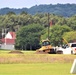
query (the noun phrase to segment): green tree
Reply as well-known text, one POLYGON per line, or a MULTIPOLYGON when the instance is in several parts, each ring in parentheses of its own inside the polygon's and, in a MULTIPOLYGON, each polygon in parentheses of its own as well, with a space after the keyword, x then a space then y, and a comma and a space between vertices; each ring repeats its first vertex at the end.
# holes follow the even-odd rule
POLYGON ((63 34, 64 39, 65 39, 69 42, 71 42, 76 41, 76 31, 69 31, 71 32, 67 32, 63 34))
MULTIPOLYGON (((53 26, 50 28, 50 32, 49 32, 50 34, 49 34, 49 39, 52 45, 54 45, 54 46, 58 46, 62 44, 62 39, 63 37, 62 36, 65 32, 68 32, 72 30, 70 27, 66 26, 65 24, 64 26, 57 25, 53 26)), ((47 38, 48 34, 47 32, 44 35, 42 35, 42 38, 47 38)), ((47 31, 47 30, 46 31, 47 31)))
POLYGON ((15 12, 10 11, 10 12, 7 13, 7 15, 16 15, 15 12))
POLYGON ((73 29, 74 30, 76 30, 76 15, 73 16, 67 19, 67 25, 73 29))
POLYGON ((65 25, 63 26, 55 25, 57 26, 53 26, 51 29, 50 39, 52 43, 56 46, 58 46, 62 44, 62 37, 63 39, 62 35, 66 32, 68 32, 72 30, 71 28, 65 25))
POLYGON ((39 46, 40 38, 42 32, 40 31, 42 31, 44 27, 40 26, 42 25, 36 24, 30 24, 32 25, 25 26, 20 29, 17 33, 16 46, 18 46, 16 47, 21 46, 22 49, 27 49, 28 47, 31 51, 33 47, 38 47, 39 46))
POLYGON ((23 11, 19 14, 22 15, 27 15, 28 13, 24 11, 23 11))

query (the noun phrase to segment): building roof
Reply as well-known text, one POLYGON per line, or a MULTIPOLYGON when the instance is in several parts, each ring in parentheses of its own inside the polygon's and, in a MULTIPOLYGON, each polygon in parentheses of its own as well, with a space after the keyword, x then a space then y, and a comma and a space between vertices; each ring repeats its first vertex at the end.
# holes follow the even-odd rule
POLYGON ((1 41, 2 43, 11 44, 15 44, 16 35, 15 32, 8 32, 5 37, 6 38, 2 38, 1 41))
POLYGON ((1 39, 2 43, 11 44, 15 44, 15 39, 3 39, 5 38, 1 39))
POLYGON ((11 34, 12 38, 12 39, 16 39, 16 35, 15 32, 8 32, 11 34))

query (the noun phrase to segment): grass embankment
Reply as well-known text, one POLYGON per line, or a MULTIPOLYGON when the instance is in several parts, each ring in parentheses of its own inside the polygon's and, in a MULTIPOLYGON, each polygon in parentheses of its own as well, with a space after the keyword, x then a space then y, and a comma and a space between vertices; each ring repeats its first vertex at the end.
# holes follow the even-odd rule
MULTIPOLYGON (((28 52, 23 52, 23 54, 9 54, 9 51, 0 51, 0 75, 43 75, 41 74, 45 75, 73 75, 71 74, 70 74, 70 70, 72 65, 73 60, 76 58, 76 55, 69 55, 55 54, 34 54, 36 53, 32 51, 30 52, 26 51, 28 52)), ((76 75, 75 73, 74 75, 76 75)))
POLYGON ((0 52, 0 65, 1 63, 4 64, 9 64, 12 63, 12 64, 16 63, 14 64, 19 63, 69 63, 70 62, 71 64, 76 57, 76 55, 70 55, 56 54, 35 54, 35 52, 31 51, 32 52, 25 51, 27 52, 23 52, 23 54, 10 54, 9 51, 3 51, 5 52, 0 52))

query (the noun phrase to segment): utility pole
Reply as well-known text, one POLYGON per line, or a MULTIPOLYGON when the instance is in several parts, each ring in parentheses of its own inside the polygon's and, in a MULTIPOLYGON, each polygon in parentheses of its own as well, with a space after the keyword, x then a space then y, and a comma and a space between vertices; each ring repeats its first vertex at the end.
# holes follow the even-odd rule
POLYGON ((5 47, 6 45, 6 27, 5 29, 5 47))
POLYGON ((49 39, 49 26, 50 28, 49 21, 49 12, 48 15, 48 41, 49 39))
POLYGON ((4 29, 2 27, 2 39, 4 34, 4 29))

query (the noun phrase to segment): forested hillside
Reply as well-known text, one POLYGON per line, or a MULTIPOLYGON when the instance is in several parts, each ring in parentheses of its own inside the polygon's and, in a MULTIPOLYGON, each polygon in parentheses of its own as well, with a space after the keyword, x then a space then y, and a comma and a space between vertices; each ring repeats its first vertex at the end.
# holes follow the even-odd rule
POLYGON ((50 13, 62 16, 67 17, 71 16, 76 14, 76 4, 58 4, 54 5, 50 4, 51 5, 40 5, 38 6, 36 5, 30 8, 14 9, 15 8, 4 8, 0 9, 0 14, 4 14, 3 15, 11 11, 17 13, 15 14, 19 14, 23 11, 24 11, 30 14, 34 14, 33 15, 37 13, 48 13, 46 12, 50 13))

